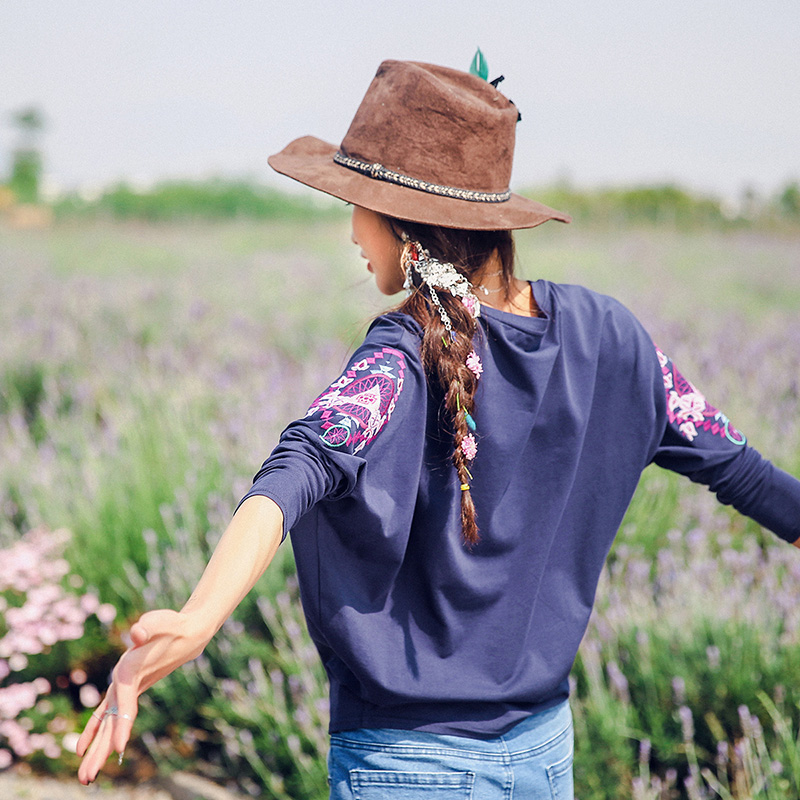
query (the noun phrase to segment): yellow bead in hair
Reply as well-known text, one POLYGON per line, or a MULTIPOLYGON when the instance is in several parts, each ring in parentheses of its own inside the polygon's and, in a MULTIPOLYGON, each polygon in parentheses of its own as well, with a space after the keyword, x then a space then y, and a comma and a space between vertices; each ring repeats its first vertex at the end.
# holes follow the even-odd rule
POLYGON ((461 486, 461 490, 464 491, 466 491, 470 489, 470 486, 467 484, 462 484, 461 486))

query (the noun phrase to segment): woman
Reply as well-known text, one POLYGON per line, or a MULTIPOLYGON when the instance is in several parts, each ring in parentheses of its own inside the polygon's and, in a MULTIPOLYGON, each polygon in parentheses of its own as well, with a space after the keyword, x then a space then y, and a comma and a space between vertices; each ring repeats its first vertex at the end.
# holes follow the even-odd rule
POLYGON ((133 644, 115 669, 113 683, 79 742, 81 781, 92 781, 112 749, 121 753, 130 734, 140 692, 201 651, 265 568, 290 528, 305 614, 331 683, 331 746, 329 762, 332 798, 413 797, 436 790, 448 797, 572 797, 572 731, 567 697, 569 671, 589 617, 601 567, 644 467, 653 462, 708 484, 718 495, 792 543, 800 539, 800 483, 762 458, 724 416, 685 380, 628 311, 611 299, 578 287, 515 279, 511 231, 568 216, 508 192, 517 110, 492 84, 461 72, 423 64, 386 61, 379 69, 340 148, 305 136, 269 160, 274 169, 353 204, 352 235, 383 293, 409 292, 399 309, 377 318, 343 374, 283 434, 225 532, 197 588, 182 611, 150 611, 131 630, 133 644))

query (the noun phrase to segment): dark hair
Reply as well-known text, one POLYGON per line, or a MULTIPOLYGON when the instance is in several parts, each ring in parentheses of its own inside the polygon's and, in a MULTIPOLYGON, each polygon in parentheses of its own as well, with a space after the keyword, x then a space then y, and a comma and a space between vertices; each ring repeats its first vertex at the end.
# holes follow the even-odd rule
MULTIPOLYGON (((415 319, 424 331, 421 347, 421 357, 428 380, 443 391, 443 405, 453 429, 454 447, 452 459, 462 486, 469 486, 472 477, 468 468, 468 461, 462 450, 462 442, 471 433, 466 417, 474 413, 474 398, 477 387, 477 377, 466 365, 466 358, 472 350, 477 327, 475 319, 459 299, 446 291, 436 292, 449 317, 455 336, 451 339, 444 327, 438 312, 431 302, 428 288, 416 272, 412 275, 413 293, 397 308, 415 319)), ((458 272, 472 282, 478 277, 495 253, 501 269, 500 277, 505 298, 509 297, 512 284, 515 257, 513 236, 510 231, 484 231, 454 229, 387 218, 390 227, 400 241, 403 234, 429 252, 431 257, 454 265, 458 272)), ((475 508, 469 488, 461 491, 461 518, 463 539, 469 546, 477 543, 479 539, 475 508)))

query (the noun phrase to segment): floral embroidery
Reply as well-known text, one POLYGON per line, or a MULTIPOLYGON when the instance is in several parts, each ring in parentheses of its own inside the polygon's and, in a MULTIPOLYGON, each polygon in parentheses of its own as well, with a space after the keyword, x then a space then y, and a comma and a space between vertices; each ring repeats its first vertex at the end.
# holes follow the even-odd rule
POLYGON ((403 386, 405 369, 405 357, 400 351, 385 347, 350 365, 343 375, 315 400, 306 414, 306 418, 319 415, 322 431, 319 436, 327 446, 335 448, 352 446, 352 452, 357 453, 375 437, 389 420, 403 386))
POLYGON ((693 441, 703 432, 726 438, 734 444, 742 446, 746 443, 746 437, 733 426, 727 416, 707 402, 706 398, 680 373, 671 360, 656 346, 656 352, 662 372, 667 403, 667 414, 669 422, 675 425, 682 436, 689 441, 693 441))

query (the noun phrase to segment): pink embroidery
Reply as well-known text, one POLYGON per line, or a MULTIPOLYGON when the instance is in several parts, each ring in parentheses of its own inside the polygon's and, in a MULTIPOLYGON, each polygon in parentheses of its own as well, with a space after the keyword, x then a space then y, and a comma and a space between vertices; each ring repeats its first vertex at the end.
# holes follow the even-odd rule
POLYGON ((394 409, 404 382, 405 362, 404 355, 398 350, 384 347, 350 366, 341 377, 316 399, 307 412, 306 418, 319 415, 322 431, 320 437, 327 446, 334 447, 353 446, 352 452, 357 453, 375 437, 388 421, 394 409))
POLYGON ((706 398, 683 376, 668 357, 656 345, 656 352, 662 372, 667 403, 667 414, 669 422, 675 425, 682 436, 689 441, 694 441, 702 431, 725 438, 739 446, 746 444, 746 437, 733 426, 727 416, 707 402, 706 398))

